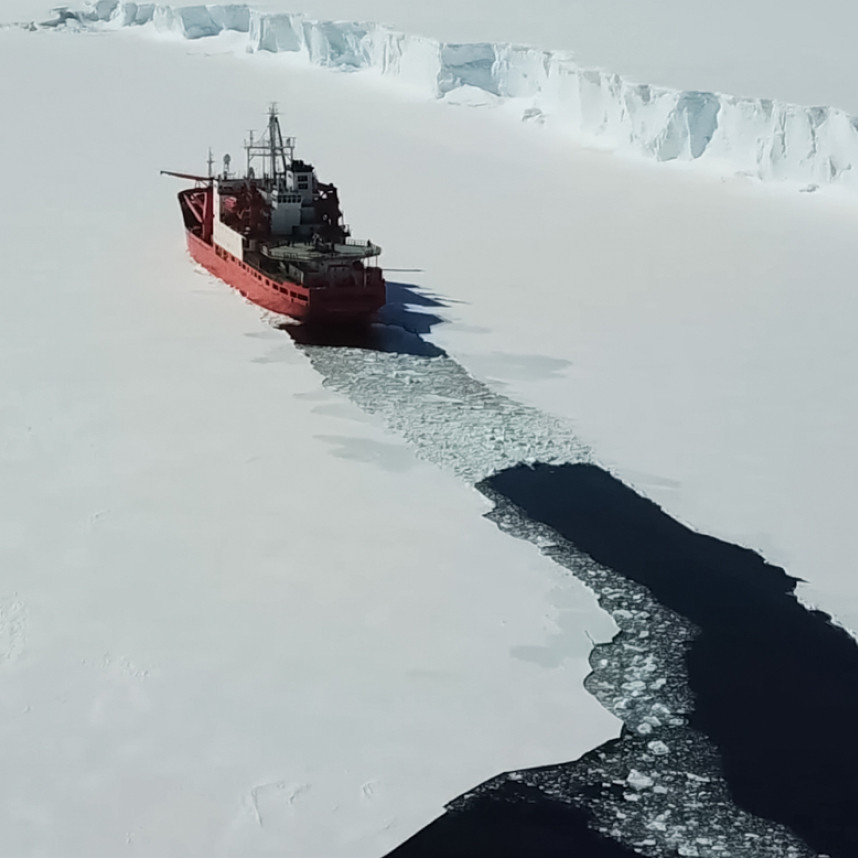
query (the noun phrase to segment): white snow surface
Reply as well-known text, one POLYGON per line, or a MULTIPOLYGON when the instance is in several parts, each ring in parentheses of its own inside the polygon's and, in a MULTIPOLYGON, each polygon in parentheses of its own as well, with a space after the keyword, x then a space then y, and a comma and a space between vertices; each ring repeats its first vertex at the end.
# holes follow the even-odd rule
MULTIPOLYGON (((481 517, 489 504, 463 481, 426 463, 346 400, 329 390, 284 332, 274 330, 234 292, 191 264, 184 250, 174 179, 158 178, 158 169, 192 166, 201 136, 234 134, 249 92, 281 88, 251 67, 132 38, 8 30, 0 34, 3 67, 27 73, 2 75, 0 93, 9 127, 23 132, 3 137, 2 163, 18 167, 5 180, 0 249, 5 266, 0 301, 0 820, 3 854, 21 858, 117 856, 381 856, 441 813, 445 802, 501 770, 573 758, 618 732, 617 723, 583 687, 592 640, 608 640, 615 628, 588 591, 527 543, 515 541, 481 517), (559 611, 578 619, 552 669, 515 653, 554 639, 559 611)), ((339 124, 336 78, 296 75, 290 104, 320 133, 339 124)), ((350 109, 369 116, 380 102, 371 95, 354 99, 350 109)))
MULTIPOLYGON (((302 13, 262 11, 243 5, 201 5, 181 7, 116 0, 90 0, 87 17, 121 26, 151 23, 157 28, 195 39, 233 30, 247 33, 247 50, 298 53, 314 64, 350 70, 366 69, 440 98, 463 87, 513 101, 523 116, 555 124, 576 138, 657 161, 703 161, 722 172, 737 172, 768 180, 780 180, 813 185, 837 182, 856 188, 858 184, 858 119, 838 104, 856 105, 855 98, 804 105, 772 97, 770 87, 733 92, 661 85, 653 78, 624 74, 616 68, 586 65, 568 49, 546 49, 544 40, 531 46, 519 41, 446 41, 419 31, 401 31, 375 21, 316 20, 302 13)), ((742 68, 765 65, 765 56, 754 55, 740 64, 742 68)), ((372 4, 351 6, 355 11, 387 11, 372 4)), ((650 43, 650 51, 677 39, 661 37, 650 43)), ((794 21, 793 38, 785 43, 794 48, 800 27, 794 21)), ((321 4, 311 8, 345 11, 342 6, 321 4)), ((551 10, 542 19, 545 32, 553 19, 551 10)), ((397 17, 415 24, 421 18, 397 17)), ((721 64, 729 65, 728 58, 720 54, 721 64)), ((845 22, 836 20, 838 32, 845 22)), ((775 41, 769 32, 766 43, 775 41)))
POLYGON ((415 460, 408 448, 326 389, 291 345, 229 291, 187 264, 173 189, 155 178, 158 168, 199 169, 207 144, 234 151, 245 128, 259 125, 268 100, 278 100, 303 154, 340 187, 349 222, 384 246, 389 274, 448 299, 432 337, 472 373, 513 398, 569 420, 603 463, 691 526, 757 549, 806 581, 800 595, 858 631, 858 595, 852 570, 858 457, 851 435, 858 416, 854 333, 855 203, 834 188, 808 194, 680 169, 656 170, 569 145, 568 136, 510 120, 508 106, 453 109, 371 75, 335 75, 310 67, 300 53, 246 55, 247 33, 178 43, 145 29, 83 34, 3 32, 0 60, 16 71, 0 81, 9 128, 0 153, 8 166, 1 241, 6 273, 1 316, 0 615, 4 835, 19 855, 189 855, 307 855, 379 855, 437 814, 444 800, 503 769, 575 757, 616 729, 582 688, 587 645, 551 671, 507 656, 516 645, 538 643, 562 604, 581 613, 581 627, 602 640, 611 630, 588 596, 527 547, 517 545, 478 519, 486 505, 455 480, 415 460))
MULTIPOLYGON (((850 436, 858 415, 852 321, 858 314, 858 293, 853 287, 855 198, 836 189, 799 195, 786 186, 761 186, 739 175, 728 180, 685 169, 659 170, 571 146, 565 134, 511 121, 507 108, 455 109, 388 86, 384 78, 338 74, 336 110, 329 102, 322 116, 301 113, 295 80, 312 69, 299 54, 246 54, 243 34, 195 43, 200 53, 218 52, 258 74, 271 99, 278 96, 304 151, 327 157, 345 197, 348 219, 382 243, 387 268, 420 269, 400 276, 451 300, 433 337, 472 373, 521 401, 568 419, 599 460, 683 521, 703 531, 758 550, 801 580, 799 596, 858 633, 858 594, 853 581, 853 524, 858 461, 850 436)), ((223 147, 237 142, 232 128, 221 137, 223 147)))

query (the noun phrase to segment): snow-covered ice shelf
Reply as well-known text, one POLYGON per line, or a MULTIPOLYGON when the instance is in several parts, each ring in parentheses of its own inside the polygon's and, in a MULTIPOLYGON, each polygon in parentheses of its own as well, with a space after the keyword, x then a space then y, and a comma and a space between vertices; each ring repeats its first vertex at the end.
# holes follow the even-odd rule
POLYGON ((802 106, 769 98, 675 89, 634 81, 612 71, 581 66, 570 52, 498 42, 452 43, 417 34, 403 33, 379 23, 315 20, 299 13, 265 13, 243 4, 176 6, 118 0, 96 0, 75 14, 82 22, 115 26, 147 25, 191 39, 215 36, 226 30, 247 33, 247 51, 294 52, 314 65, 351 70, 369 70, 439 98, 470 88, 515 104, 524 118, 552 123, 579 139, 657 161, 703 161, 717 170, 808 185, 835 183, 858 188, 858 119, 835 106, 802 106))

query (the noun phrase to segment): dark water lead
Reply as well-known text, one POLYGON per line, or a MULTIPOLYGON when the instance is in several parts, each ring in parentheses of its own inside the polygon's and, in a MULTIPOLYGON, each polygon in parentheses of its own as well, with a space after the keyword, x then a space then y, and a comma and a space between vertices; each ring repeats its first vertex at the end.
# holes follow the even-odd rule
POLYGON ((509 779, 497 789, 468 797, 466 809, 453 808, 390 854, 390 858, 512 858, 634 858, 640 854, 595 832, 589 825, 589 814, 564 801, 548 798, 542 790, 509 779))
MULTIPOLYGON (((591 464, 512 467, 478 484, 481 491, 534 522, 541 523, 604 568, 649 591, 659 603, 694 625, 698 631, 684 644, 686 681, 693 697, 685 729, 679 721, 660 731, 656 742, 631 730, 575 762, 503 775, 452 803, 446 825, 467 832, 473 844, 479 841, 472 831, 491 821, 490 805, 533 800, 532 793, 511 800, 507 785, 517 783, 538 791, 551 803, 562 799, 579 809, 639 804, 673 788, 664 774, 689 777, 696 783, 698 799, 665 808, 659 816, 636 813, 649 821, 633 844, 639 854, 664 854, 645 833, 673 823, 680 815, 706 817, 720 801, 718 782, 705 772, 720 772, 735 804, 752 814, 788 826, 817 854, 843 858, 858 857, 858 647, 848 634, 830 623, 828 615, 804 608, 794 597, 795 580, 751 551, 691 531, 601 469, 591 464), (689 758, 666 769, 646 770, 679 746, 689 758), (701 737, 696 750, 688 735, 701 737)), ((674 855, 740 855, 706 837, 677 846, 674 855)), ((393 853, 398 858, 417 856, 432 833, 431 826, 393 853)), ((770 854, 764 836, 748 829, 741 855, 770 854)), ((441 850, 435 854, 510 855, 491 847, 463 852, 441 850)), ((629 831, 619 810, 616 836, 629 844, 629 831)), ((597 856, 613 854, 589 846, 568 853, 597 856)), ((517 854, 554 855, 533 847, 517 854)))

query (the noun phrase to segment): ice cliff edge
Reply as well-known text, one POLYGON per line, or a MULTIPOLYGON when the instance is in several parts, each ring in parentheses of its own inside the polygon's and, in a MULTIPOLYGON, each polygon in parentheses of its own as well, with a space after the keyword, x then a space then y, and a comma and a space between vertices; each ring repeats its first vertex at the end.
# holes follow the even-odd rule
POLYGON ((570 53, 499 43, 449 44, 421 36, 401 33, 377 23, 311 20, 300 14, 259 12, 244 4, 174 6, 124 0, 90 0, 80 12, 65 13, 81 24, 114 27, 148 25, 192 39, 214 36, 228 29, 247 34, 247 51, 294 52, 316 65, 348 70, 372 70, 441 98, 462 87, 474 87, 498 98, 520 102, 524 116, 539 118, 580 137, 658 161, 706 161, 726 172, 747 174, 761 179, 819 185, 835 183, 858 188, 853 163, 858 163, 858 119, 834 107, 803 107, 763 98, 748 98, 708 92, 680 91, 634 83, 604 70, 581 68, 570 53))

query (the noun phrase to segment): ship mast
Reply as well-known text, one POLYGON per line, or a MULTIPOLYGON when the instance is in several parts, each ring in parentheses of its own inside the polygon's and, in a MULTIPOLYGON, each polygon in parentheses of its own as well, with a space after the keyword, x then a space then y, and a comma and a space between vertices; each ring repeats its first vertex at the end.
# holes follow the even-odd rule
POLYGON ((284 137, 281 131, 276 103, 272 103, 269 109, 267 130, 257 140, 251 132, 244 147, 247 155, 247 173, 249 177, 254 158, 260 158, 262 162, 263 177, 269 179, 274 187, 280 184, 281 180, 285 181, 292 164, 295 142, 294 137, 284 137))
POLYGON ((279 131, 279 124, 277 120, 276 105, 272 104, 269 109, 269 116, 268 131, 271 171, 271 176, 276 185, 277 175, 277 157, 276 132, 279 131))
POLYGON ((288 171, 293 158, 294 144, 294 138, 287 138, 284 144, 279 122, 277 104, 273 102, 269 108, 269 126, 268 130, 272 171, 272 178, 276 179, 278 175, 276 163, 278 153, 282 161, 284 177, 288 171))

